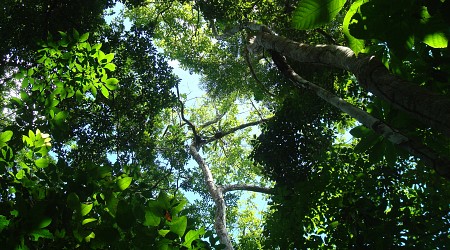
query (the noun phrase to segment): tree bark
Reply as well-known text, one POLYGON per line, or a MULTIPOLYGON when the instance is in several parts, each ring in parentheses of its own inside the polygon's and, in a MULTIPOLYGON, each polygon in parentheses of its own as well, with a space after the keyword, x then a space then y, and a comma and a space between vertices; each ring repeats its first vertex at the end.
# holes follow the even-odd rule
MULTIPOLYGON (((344 69, 354 74, 363 87, 378 97, 390 103, 394 106, 408 113, 420 121, 439 130, 450 137, 450 98, 440 94, 432 92, 424 88, 410 82, 401 79, 391 74, 385 66, 373 56, 361 56, 357 57, 350 48, 332 45, 309 45, 295 42, 286 38, 267 32, 267 28, 260 26, 260 32, 256 35, 255 42, 267 50, 273 50, 287 57, 302 63, 309 63, 320 64, 332 67, 344 69)), ((246 26, 255 30, 258 26, 246 26)))
POLYGON ((233 185, 227 185, 222 187, 222 192, 225 193, 231 191, 250 191, 267 194, 274 194, 274 189, 270 188, 257 186, 253 185, 237 184, 233 185))
POLYGON ((423 160, 425 164, 435 169, 437 173, 450 180, 450 160, 446 158, 441 158, 438 153, 421 143, 405 136, 382 121, 372 116, 368 113, 360 108, 356 107, 328 91, 315 84, 308 81, 299 76, 290 66, 286 61, 284 57, 277 52, 272 52, 272 57, 279 70, 285 75, 292 80, 297 88, 307 89, 313 91, 318 96, 327 102, 356 119, 365 126, 371 129, 376 133, 382 136, 394 144, 401 147, 416 156, 423 160))
POLYGON ((203 173, 208 190, 210 194, 213 199, 216 206, 215 219, 214 227, 219 238, 220 243, 225 245, 227 250, 231 250, 234 249, 227 231, 226 224, 226 206, 225 201, 223 195, 222 189, 215 184, 212 174, 208 166, 199 153, 198 154, 197 146, 194 141, 190 146, 190 153, 193 157, 200 167, 203 173))

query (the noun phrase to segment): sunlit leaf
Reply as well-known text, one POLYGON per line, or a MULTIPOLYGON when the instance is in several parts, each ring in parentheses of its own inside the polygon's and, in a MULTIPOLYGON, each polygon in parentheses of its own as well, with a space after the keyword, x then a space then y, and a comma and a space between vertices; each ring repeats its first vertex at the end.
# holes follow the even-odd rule
POLYGON ((185 216, 181 216, 183 217, 178 217, 173 219, 173 220, 170 224, 170 230, 181 237, 184 235, 187 225, 187 217, 185 216))
POLYGON ((293 23, 295 28, 303 30, 316 28, 328 23, 333 20, 345 4, 346 0, 303 0, 299 2, 299 3, 293 14, 293 23))
POLYGON ((35 161, 35 165, 39 168, 46 168, 49 164, 49 159, 45 158, 40 158, 36 160, 35 161))
POLYGON ((84 216, 88 214, 92 209, 93 208, 93 204, 81 204, 81 215, 84 216))
POLYGON ((7 142, 12 138, 13 134, 13 132, 9 130, 5 131, 1 133, 0 134, 0 147, 4 147, 2 146, 6 145, 6 141, 7 142))
POLYGON ((428 34, 425 36, 423 41, 428 45, 434 48, 447 48, 448 44, 448 39, 445 35, 444 33, 438 32, 439 33, 428 34))
POLYGON ((108 78, 105 82, 106 87, 110 90, 114 90, 117 89, 119 80, 115 78, 108 78))
POLYGON ((86 218, 88 219, 84 219, 82 222, 82 225, 84 225, 91 222, 97 221, 97 219, 93 218, 86 218))
POLYGON ((356 14, 360 6, 364 3, 368 1, 369 0, 358 0, 353 3, 350 8, 345 15, 342 27, 343 34, 345 35, 349 42, 349 47, 357 54, 362 51, 365 47, 365 43, 364 40, 353 37, 350 33, 349 27, 352 19, 353 15, 356 14))
POLYGON ((124 177, 120 179, 117 182, 117 184, 120 190, 122 190, 122 191, 128 188, 132 181, 132 177, 124 177))
POLYGON ((89 33, 85 33, 83 34, 82 34, 78 40, 78 42, 86 42, 84 41, 88 40, 89 36, 89 33))

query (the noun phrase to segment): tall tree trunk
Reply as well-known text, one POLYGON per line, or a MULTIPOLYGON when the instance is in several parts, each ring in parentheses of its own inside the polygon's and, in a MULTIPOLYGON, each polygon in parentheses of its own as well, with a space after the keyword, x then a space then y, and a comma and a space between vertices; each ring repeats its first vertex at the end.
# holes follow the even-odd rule
POLYGON ((436 93, 392 75, 384 65, 373 56, 356 56, 351 49, 342 46, 326 45, 309 45, 296 42, 269 32, 263 26, 249 25, 246 28, 256 29, 260 30, 255 39, 255 43, 263 47, 267 50, 273 50, 287 57, 302 63, 310 63, 319 64, 344 69, 354 74, 363 87, 378 97, 390 103, 394 106, 410 114, 423 123, 440 130, 448 136, 450 136, 450 99, 446 96, 436 93))
POLYGON ((212 174, 208 166, 199 153, 195 141, 190 146, 190 153, 198 164, 202 170, 209 193, 213 199, 216 207, 214 227, 219 238, 220 243, 225 245, 227 250, 232 250, 233 248, 226 226, 226 204, 224 199, 222 190, 219 186, 215 184, 212 174))

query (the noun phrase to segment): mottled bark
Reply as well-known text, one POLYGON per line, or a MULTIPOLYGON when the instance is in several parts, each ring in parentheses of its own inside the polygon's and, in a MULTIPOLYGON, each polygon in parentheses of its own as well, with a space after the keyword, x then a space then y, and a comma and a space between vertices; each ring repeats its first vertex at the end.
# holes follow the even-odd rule
POLYGON ((223 195, 222 189, 214 183, 214 180, 211 172, 208 166, 199 153, 198 154, 197 146, 194 141, 190 146, 190 153, 201 168, 209 193, 213 199, 216 207, 214 227, 219 238, 220 243, 225 245, 227 250, 232 250, 233 248, 226 226, 226 204, 223 195))
MULTIPOLYGON (((450 98, 440 94, 432 92, 424 88, 410 82, 401 79, 391 74, 385 66, 373 56, 356 56, 350 48, 332 45, 309 45, 296 42, 269 32, 263 32, 268 29, 261 25, 259 30, 263 30, 256 35, 255 43, 263 47, 267 50, 273 50, 289 58, 302 63, 322 64, 331 67, 341 68, 354 74, 358 80, 359 84, 376 96, 386 101, 396 107, 408 113, 423 123, 435 128, 450 136, 450 98)), ((257 29, 255 25, 246 27, 248 28, 257 29)))

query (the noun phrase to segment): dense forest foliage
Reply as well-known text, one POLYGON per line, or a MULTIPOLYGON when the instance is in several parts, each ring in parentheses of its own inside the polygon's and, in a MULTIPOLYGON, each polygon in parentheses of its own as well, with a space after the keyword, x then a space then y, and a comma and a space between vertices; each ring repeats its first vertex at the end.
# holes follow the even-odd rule
POLYGON ((4 249, 390 249, 446 249, 450 247, 450 54, 448 46, 450 35, 449 0, 376 0, 178 0, 164 1, 128 0, 31 1, 4 0, 0 6, 0 151, 0 240, 4 249), (189 94, 181 91, 181 81, 167 63, 176 60, 182 69, 200 75, 200 88, 206 93, 193 104, 189 94), (262 207, 261 196, 269 203, 262 207))

